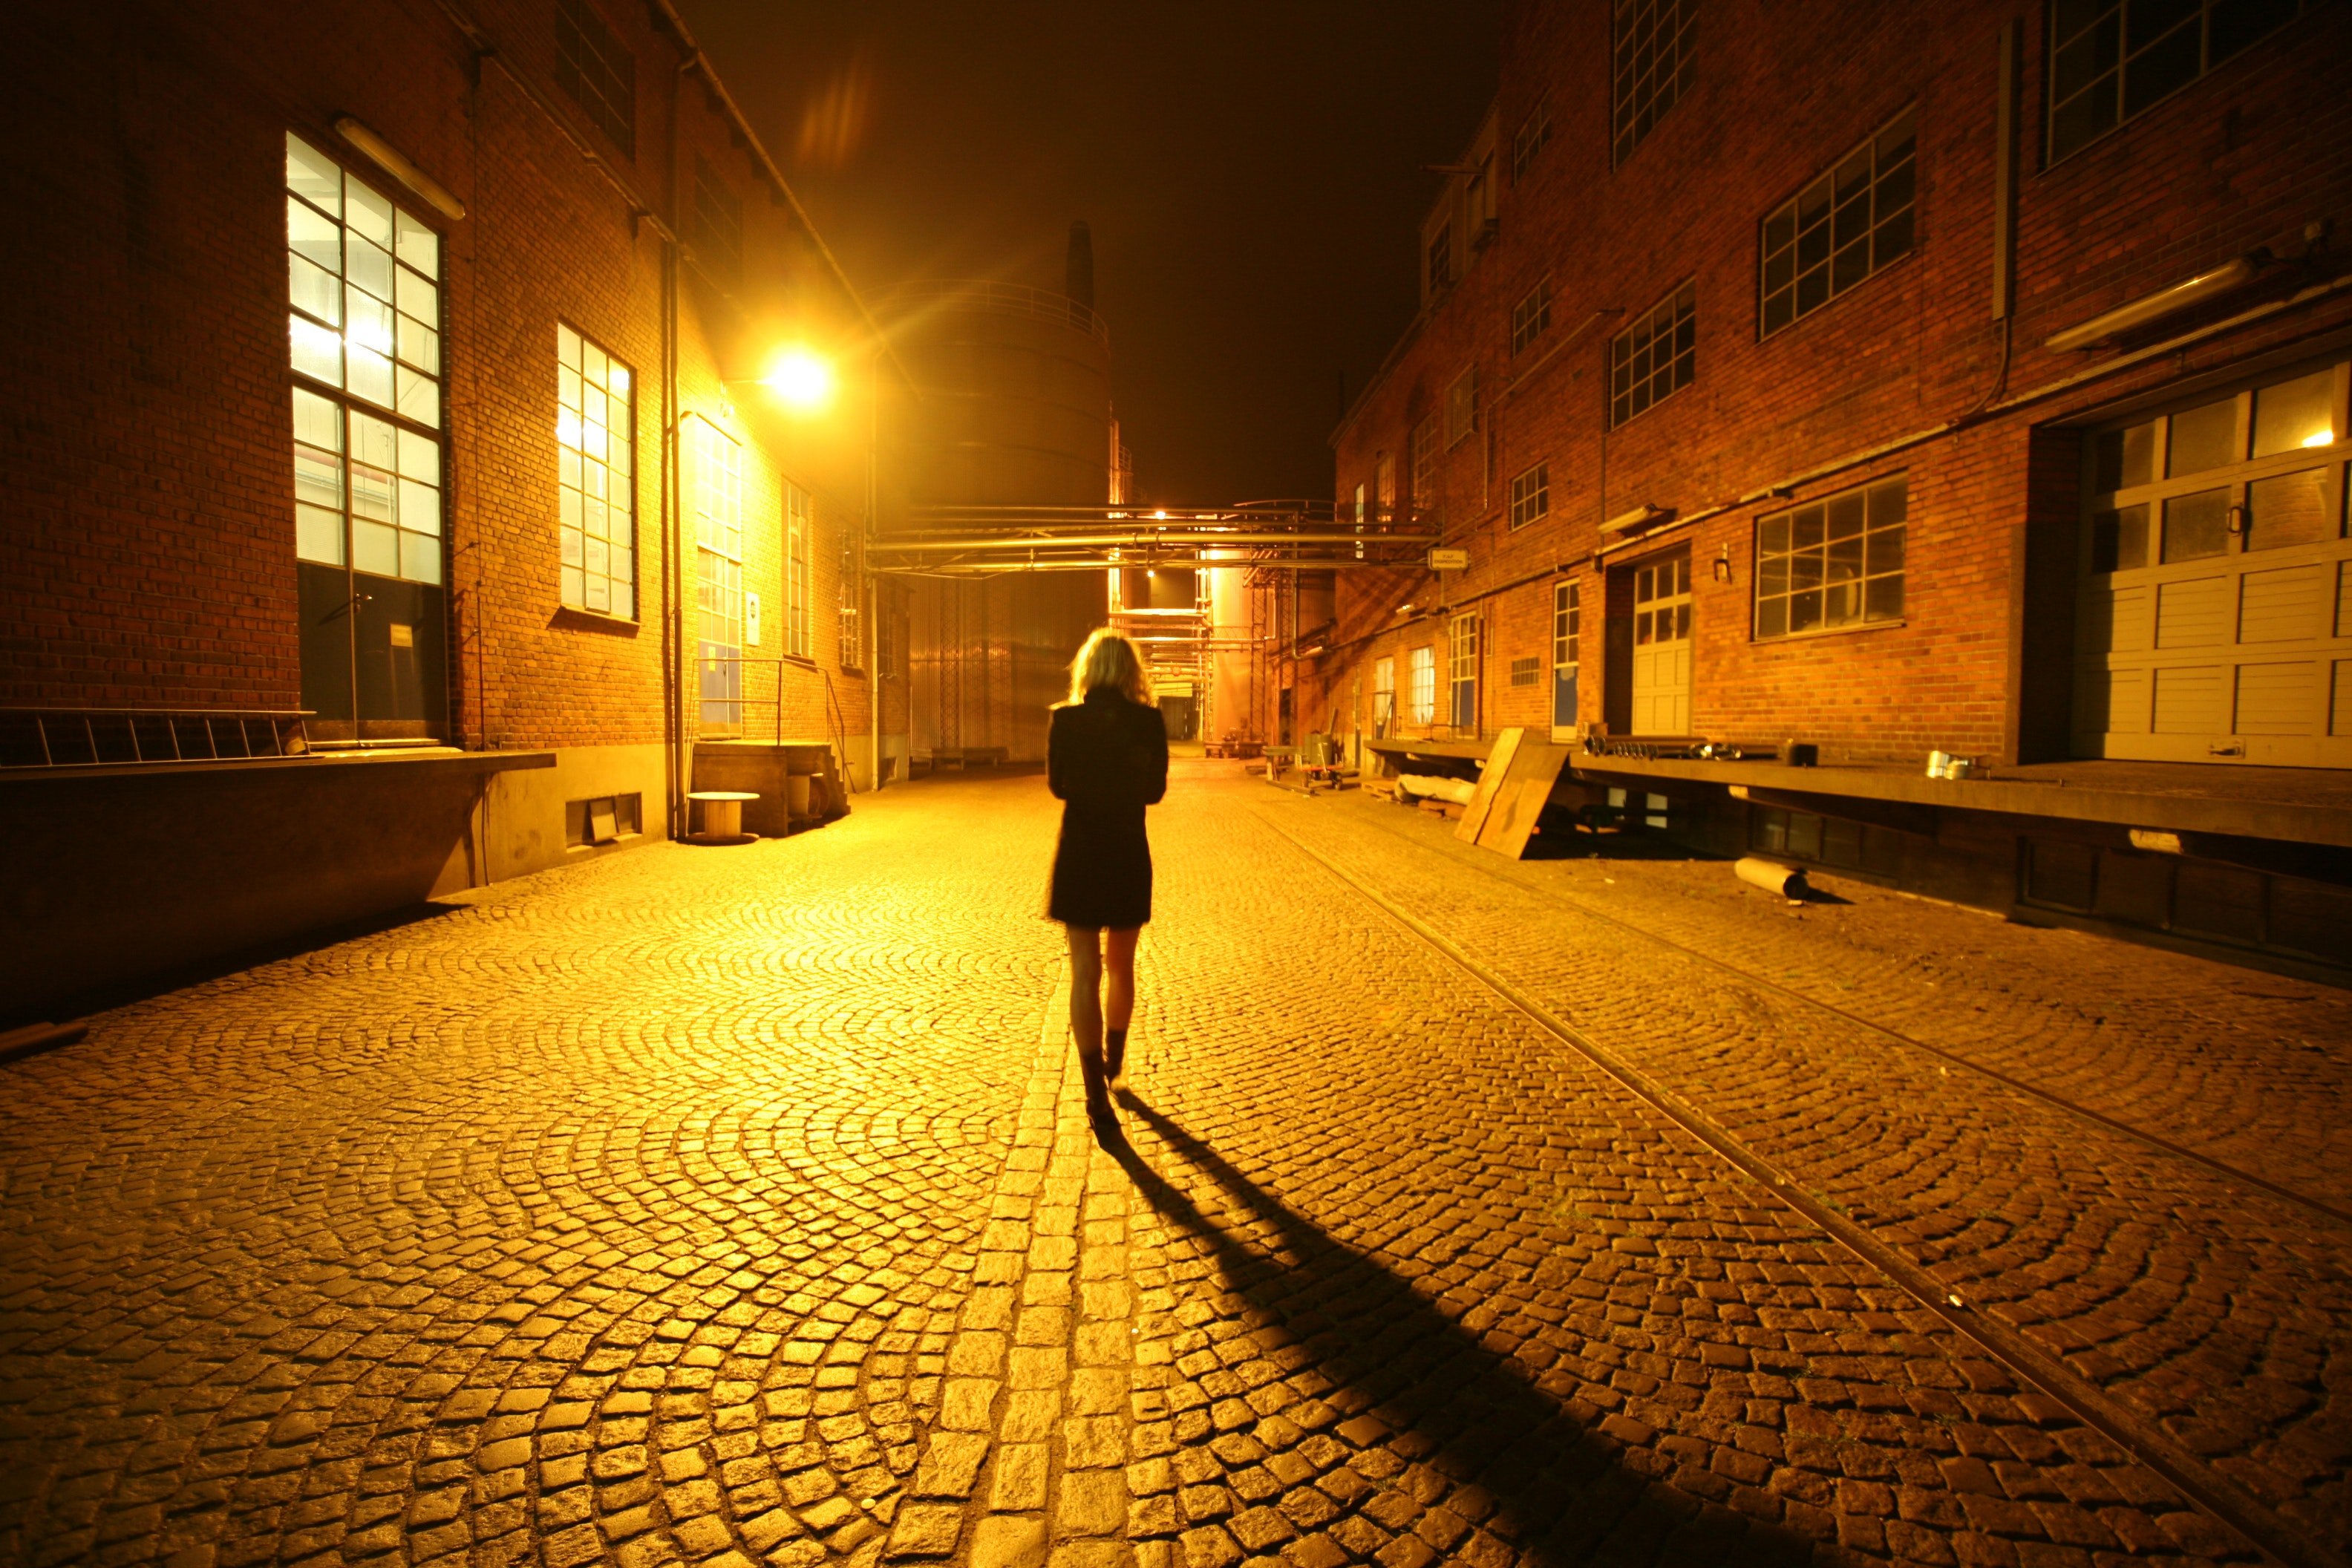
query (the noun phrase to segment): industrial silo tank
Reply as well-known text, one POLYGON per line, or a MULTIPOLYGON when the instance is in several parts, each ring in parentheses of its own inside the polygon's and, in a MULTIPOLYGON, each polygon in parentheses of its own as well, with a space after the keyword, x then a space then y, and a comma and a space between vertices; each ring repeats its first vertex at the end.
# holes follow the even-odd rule
POLYGON ((982 281, 936 281, 900 285, 876 299, 875 309, 920 395, 909 416, 908 497, 917 505, 1014 506, 1100 506, 1109 491, 1110 360, 1108 331, 1092 309, 1069 296, 1019 285, 982 281))

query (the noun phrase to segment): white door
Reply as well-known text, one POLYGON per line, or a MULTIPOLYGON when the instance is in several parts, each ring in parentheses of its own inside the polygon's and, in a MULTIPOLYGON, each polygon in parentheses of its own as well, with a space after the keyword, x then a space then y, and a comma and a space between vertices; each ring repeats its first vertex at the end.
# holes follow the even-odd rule
POLYGON ((2310 766, 2352 766, 2352 546, 2344 528, 2347 366, 2339 362, 2092 437, 2087 455, 2074 740, 2080 755, 2310 766))
POLYGON ((1632 732, 1637 735, 1678 736, 1689 734, 1692 675, 1690 566, 1685 552, 1638 568, 1635 576, 1634 646, 1632 687, 1632 732))

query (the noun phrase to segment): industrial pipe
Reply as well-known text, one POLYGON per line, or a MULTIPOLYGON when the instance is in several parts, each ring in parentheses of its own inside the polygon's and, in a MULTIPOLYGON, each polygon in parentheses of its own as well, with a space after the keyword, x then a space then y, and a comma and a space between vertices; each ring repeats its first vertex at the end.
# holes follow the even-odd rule
POLYGON ((1743 881, 1774 894, 1794 900, 1802 899, 1810 892, 1803 869, 1785 866, 1756 857, 1744 857, 1734 864, 1735 874, 1743 881))

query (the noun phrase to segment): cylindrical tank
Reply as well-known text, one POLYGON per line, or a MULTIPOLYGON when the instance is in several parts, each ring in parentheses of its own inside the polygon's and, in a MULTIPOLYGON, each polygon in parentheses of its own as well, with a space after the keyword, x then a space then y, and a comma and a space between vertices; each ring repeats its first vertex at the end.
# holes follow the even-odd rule
MULTIPOLYGON (((920 506, 1104 506, 1109 498, 1113 451, 1108 332, 1087 303, 1047 290, 987 280, 909 283, 878 295, 873 304, 920 395, 910 407, 905 455, 908 500, 920 506)), ((1049 707, 1066 691, 1068 661, 1088 630, 1106 616, 1106 578, 1100 572, 1023 574, 989 581, 922 581, 913 590, 910 674, 913 746, 940 765, 1043 759, 1049 707)))
POLYGON ((903 284, 877 297, 874 307, 922 395, 912 412, 910 499, 918 505, 1101 505, 1109 489, 1110 358, 1108 331, 1091 308, 1061 293, 984 280, 903 284))

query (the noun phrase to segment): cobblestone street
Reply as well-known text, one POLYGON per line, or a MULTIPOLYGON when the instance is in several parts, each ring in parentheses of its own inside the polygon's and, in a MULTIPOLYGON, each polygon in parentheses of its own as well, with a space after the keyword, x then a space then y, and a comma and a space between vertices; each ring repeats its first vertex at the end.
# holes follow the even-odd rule
POLYGON ((1353 794, 1304 799, 1213 763, 1182 762, 1153 824, 1160 902, 1143 946, 1124 1147, 1096 1147, 1065 1038, 1060 932, 1038 918, 1056 809, 1036 774, 928 781, 884 795, 824 831, 733 849, 658 845, 478 891, 421 920, 101 1014, 81 1043, 0 1067, 0 1563, 714 1564, 922 1562, 1061 1568, 1911 1561, 2049 1568, 2233 1561, 2340 1563, 2352 1522, 2352 998, 2325 986, 1990 918, 1850 883, 1801 908, 1737 883, 1727 866, 1626 849, 1522 864, 1458 845, 1445 822, 1353 794))

